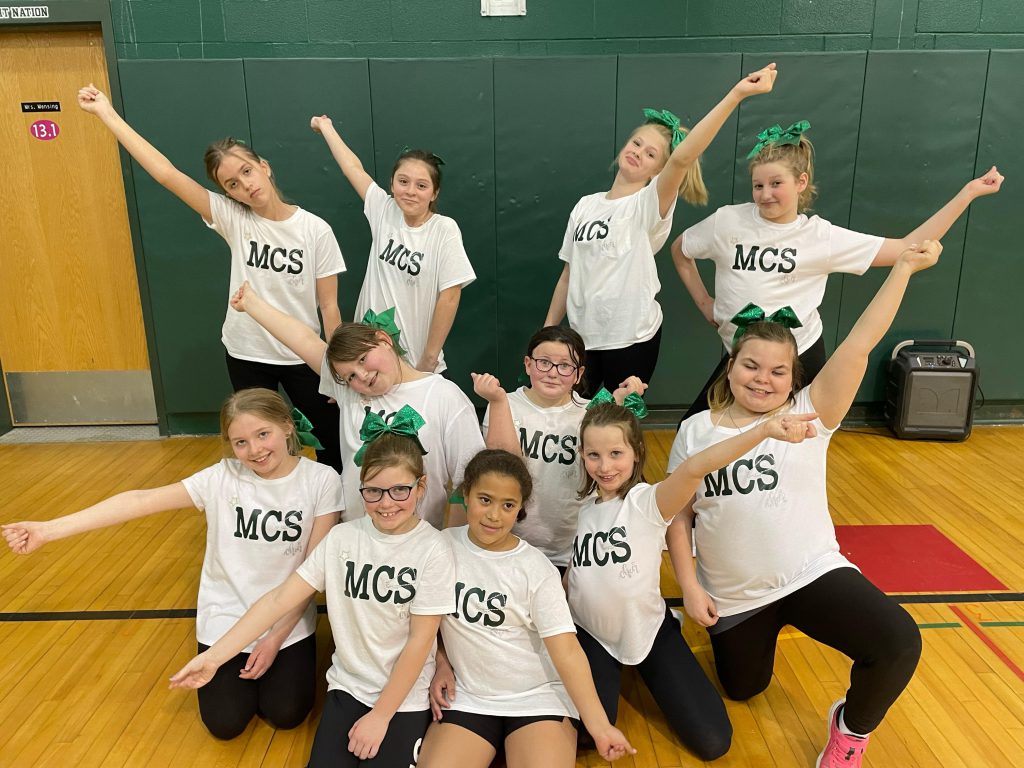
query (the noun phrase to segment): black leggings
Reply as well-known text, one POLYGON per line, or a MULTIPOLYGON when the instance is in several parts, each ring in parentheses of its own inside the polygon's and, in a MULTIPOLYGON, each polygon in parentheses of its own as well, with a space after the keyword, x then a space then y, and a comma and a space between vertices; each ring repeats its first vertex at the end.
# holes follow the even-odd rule
MULTIPOLYGON (((296 727, 304 721, 313 707, 316 683, 316 657, 315 634, 310 636, 279 651, 273 663, 263 676, 255 680, 241 679, 238 675, 245 666, 250 653, 240 653, 222 665, 209 683, 197 690, 201 719, 211 734, 220 739, 233 739, 244 731, 254 716, 261 715, 275 728, 288 729, 296 727)), ((198 642, 199 653, 206 651, 210 647, 198 642)))
POLYGON ((732 699, 745 700, 765 690, 772 678, 777 637, 783 626, 791 625, 813 639, 841 652, 854 661, 843 713, 845 725, 855 733, 868 734, 876 728, 912 677, 921 653, 920 632, 913 618, 898 604, 879 590, 853 567, 843 567, 826 573, 808 585, 760 610, 734 627, 711 637, 717 671, 726 694, 732 699))
POLYGON ((599 350, 586 350, 585 367, 584 396, 591 399, 602 386, 613 393, 625 379, 634 375, 646 383, 650 383, 657 363, 662 332, 660 327, 651 339, 619 349, 599 350))
POLYGON ((317 462, 332 466, 339 474, 343 471, 340 450, 339 411, 337 405, 330 402, 327 397, 319 393, 320 376, 305 364, 287 365, 269 364, 234 358, 228 354, 226 358, 229 377, 234 391, 255 387, 265 388, 277 392, 279 386, 284 389, 294 406, 300 410, 314 426, 314 433, 324 447, 322 451, 317 451, 317 462))
POLYGON ((364 705, 345 691, 335 689, 328 691, 321 720, 315 735, 307 768, 409 768, 416 765, 423 737, 432 719, 430 710, 407 712, 395 712, 376 756, 371 759, 361 760, 348 750, 349 732, 356 722, 370 711, 371 707, 364 705))
MULTIPOLYGON (((670 726, 682 743, 702 760, 709 761, 725 755, 731 744, 732 728, 721 697, 698 663, 682 636, 679 623, 666 607, 666 615, 648 656, 636 667, 670 726)), ((597 692, 610 722, 614 724, 617 716, 622 664, 609 654, 602 645, 578 625, 577 637, 588 658, 597 692)))
MULTIPOLYGON (((822 369, 826 361, 825 347, 823 337, 819 337, 811 346, 798 356, 803 369, 802 386, 807 386, 822 369)), ((727 367, 729 355, 723 355, 717 366, 679 423, 696 414, 708 410, 710 406, 708 400, 710 390, 720 375, 727 367)))

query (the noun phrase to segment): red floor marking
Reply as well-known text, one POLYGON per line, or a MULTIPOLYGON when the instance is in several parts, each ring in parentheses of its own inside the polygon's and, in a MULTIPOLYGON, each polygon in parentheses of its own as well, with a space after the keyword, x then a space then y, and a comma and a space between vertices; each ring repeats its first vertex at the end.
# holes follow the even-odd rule
POLYGON ((841 552, 862 570, 866 577, 885 592, 920 592, 1001 591, 1009 589, 932 525, 848 525, 835 527, 841 552))
POLYGON ((977 625, 960 609, 952 604, 947 606, 956 614, 963 624, 969 628, 1020 680, 1024 681, 1024 671, 1008 657, 996 643, 983 632, 981 628, 977 625))

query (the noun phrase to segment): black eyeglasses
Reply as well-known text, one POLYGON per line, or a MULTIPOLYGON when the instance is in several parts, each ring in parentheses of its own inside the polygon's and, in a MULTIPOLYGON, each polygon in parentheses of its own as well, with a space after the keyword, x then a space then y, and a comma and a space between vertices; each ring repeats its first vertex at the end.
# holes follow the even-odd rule
POLYGON ((388 488, 372 487, 360 487, 359 491, 364 501, 370 503, 380 502, 386 492, 391 499, 397 502, 401 502, 407 500, 410 496, 413 489, 414 485, 403 484, 392 486, 388 488))
POLYGON ((531 356, 529 359, 533 361, 535 365, 540 372, 548 372, 554 367, 559 375, 568 377, 576 373, 579 366, 566 362, 556 364, 551 360, 544 358, 535 358, 531 356))

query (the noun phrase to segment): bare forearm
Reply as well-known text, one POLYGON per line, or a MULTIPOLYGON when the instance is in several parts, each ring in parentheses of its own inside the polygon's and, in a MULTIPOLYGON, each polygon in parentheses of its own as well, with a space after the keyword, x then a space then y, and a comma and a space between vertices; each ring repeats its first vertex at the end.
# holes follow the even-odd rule
POLYGON ((277 309, 258 296, 252 295, 246 298, 245 312, 272 335, 301 358, 318 373, 327 344, 313 330, 297 319, 277 309))
MULTIPOLYGON (((211 660, 220 665, 242 652, 244 648, 254 642, 269 628, 279 622, 295 608, 294 603, 290 604, 282 597, 284 584, 267 593, 253 604, 249 609, 208 651, 211 660)), ((308 599, 302 602, 303 609, 308 599)), ((290 578, 301 578, 293 574, 290 578)))
POLYGON ((434 637, 415 637, 411 635, 394 666, 387 682, 373 708, 375 712, 390 719, 405 699, 418 677, 426 661, 433 644, 434 637))
POLYGON ((173 175, 178 172, 171 162, 149 142, 139 134, 111 107, 97 113, 97 116, 125 149, 143 168, 156 181, 162 185, 166 186, 173 175))
POLYGON ((329 342, 334 332, 341 324, 340 310, 336 302, 335 304, 320 305, 320 309, 325 339, 329 342))
POLYGON ((910 278, 913 273, 911 268, 902 262, 898 262, 893 268, 883 284, 841 345, 845 354, 856 354, 866 358, 873 348, 877 345, 893 322, 907 288, 910 278))
POLYGON ((731 91, 695 125, 686 137, 675 149, 669 159, 669 165, 679 166, 685 169, 694 163, 707 148, 742 100, 738 95, 731 91))
POLYGON ((417 367, 424 371, 424 365, 429 365, 431 371, 435 367, 445 341, 452 328, 459 304, 461 295, 461 287, 453 287, 442 291, 439 295, 431 320, 426 344, 421 359, 417 363, 417 367))
POLYGON ((705 286, 693 259, 688 258, 683 252, 678 238, 673 244, 671 250, 674 266, 682 282, 695 304, 702 312, 708 307, 713 305, 713 301, 705 286))
POLYGON ((500 449, 521 457, 521 447, 507 395, 503 395, 501 399, 489 402, 489 408, 486 444, 489 449, 500 449))
POLYGON ((544 323, 545 327, 560 324, 566 313, 566 309, 569 278, 569 268, 566 266, 556 284, 544 323))
POLYGON ((696 570, 693 558, 692 530, 693 518, 692 513, 685 510, 672 521, 666 536, 667 546, 677 583, 684 588, 697 583, 696 570))
POLYGON ((596 691, 589 662, 575 635, 551 637, 545 641, 549 653, 569 696, 575 705, 584 724, 591 733, 607 727, 610 723, 596 691), (553 639, 558 643, 550 643, 553 639))
POLYGON ((357 186, 357 181, 366 175, 363 164, 356 154, 349 148, 333 125, 323 125, 320 129, 331 153, 343 173, 353 186, 357 186))

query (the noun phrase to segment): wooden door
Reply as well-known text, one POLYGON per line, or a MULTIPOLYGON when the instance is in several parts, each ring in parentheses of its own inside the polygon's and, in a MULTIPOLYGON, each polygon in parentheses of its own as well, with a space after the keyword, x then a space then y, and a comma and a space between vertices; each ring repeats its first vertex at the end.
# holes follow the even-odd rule
POLYGON ((4 172, 0 191, 0 359, 14 424, 136 423, 155 422, 156 417, 137 280, 117 144, 100 122, 77 107, 77 89, 91 82, 109 93, 102 35, 97 27, 0 28, 0 167, 4 172))

